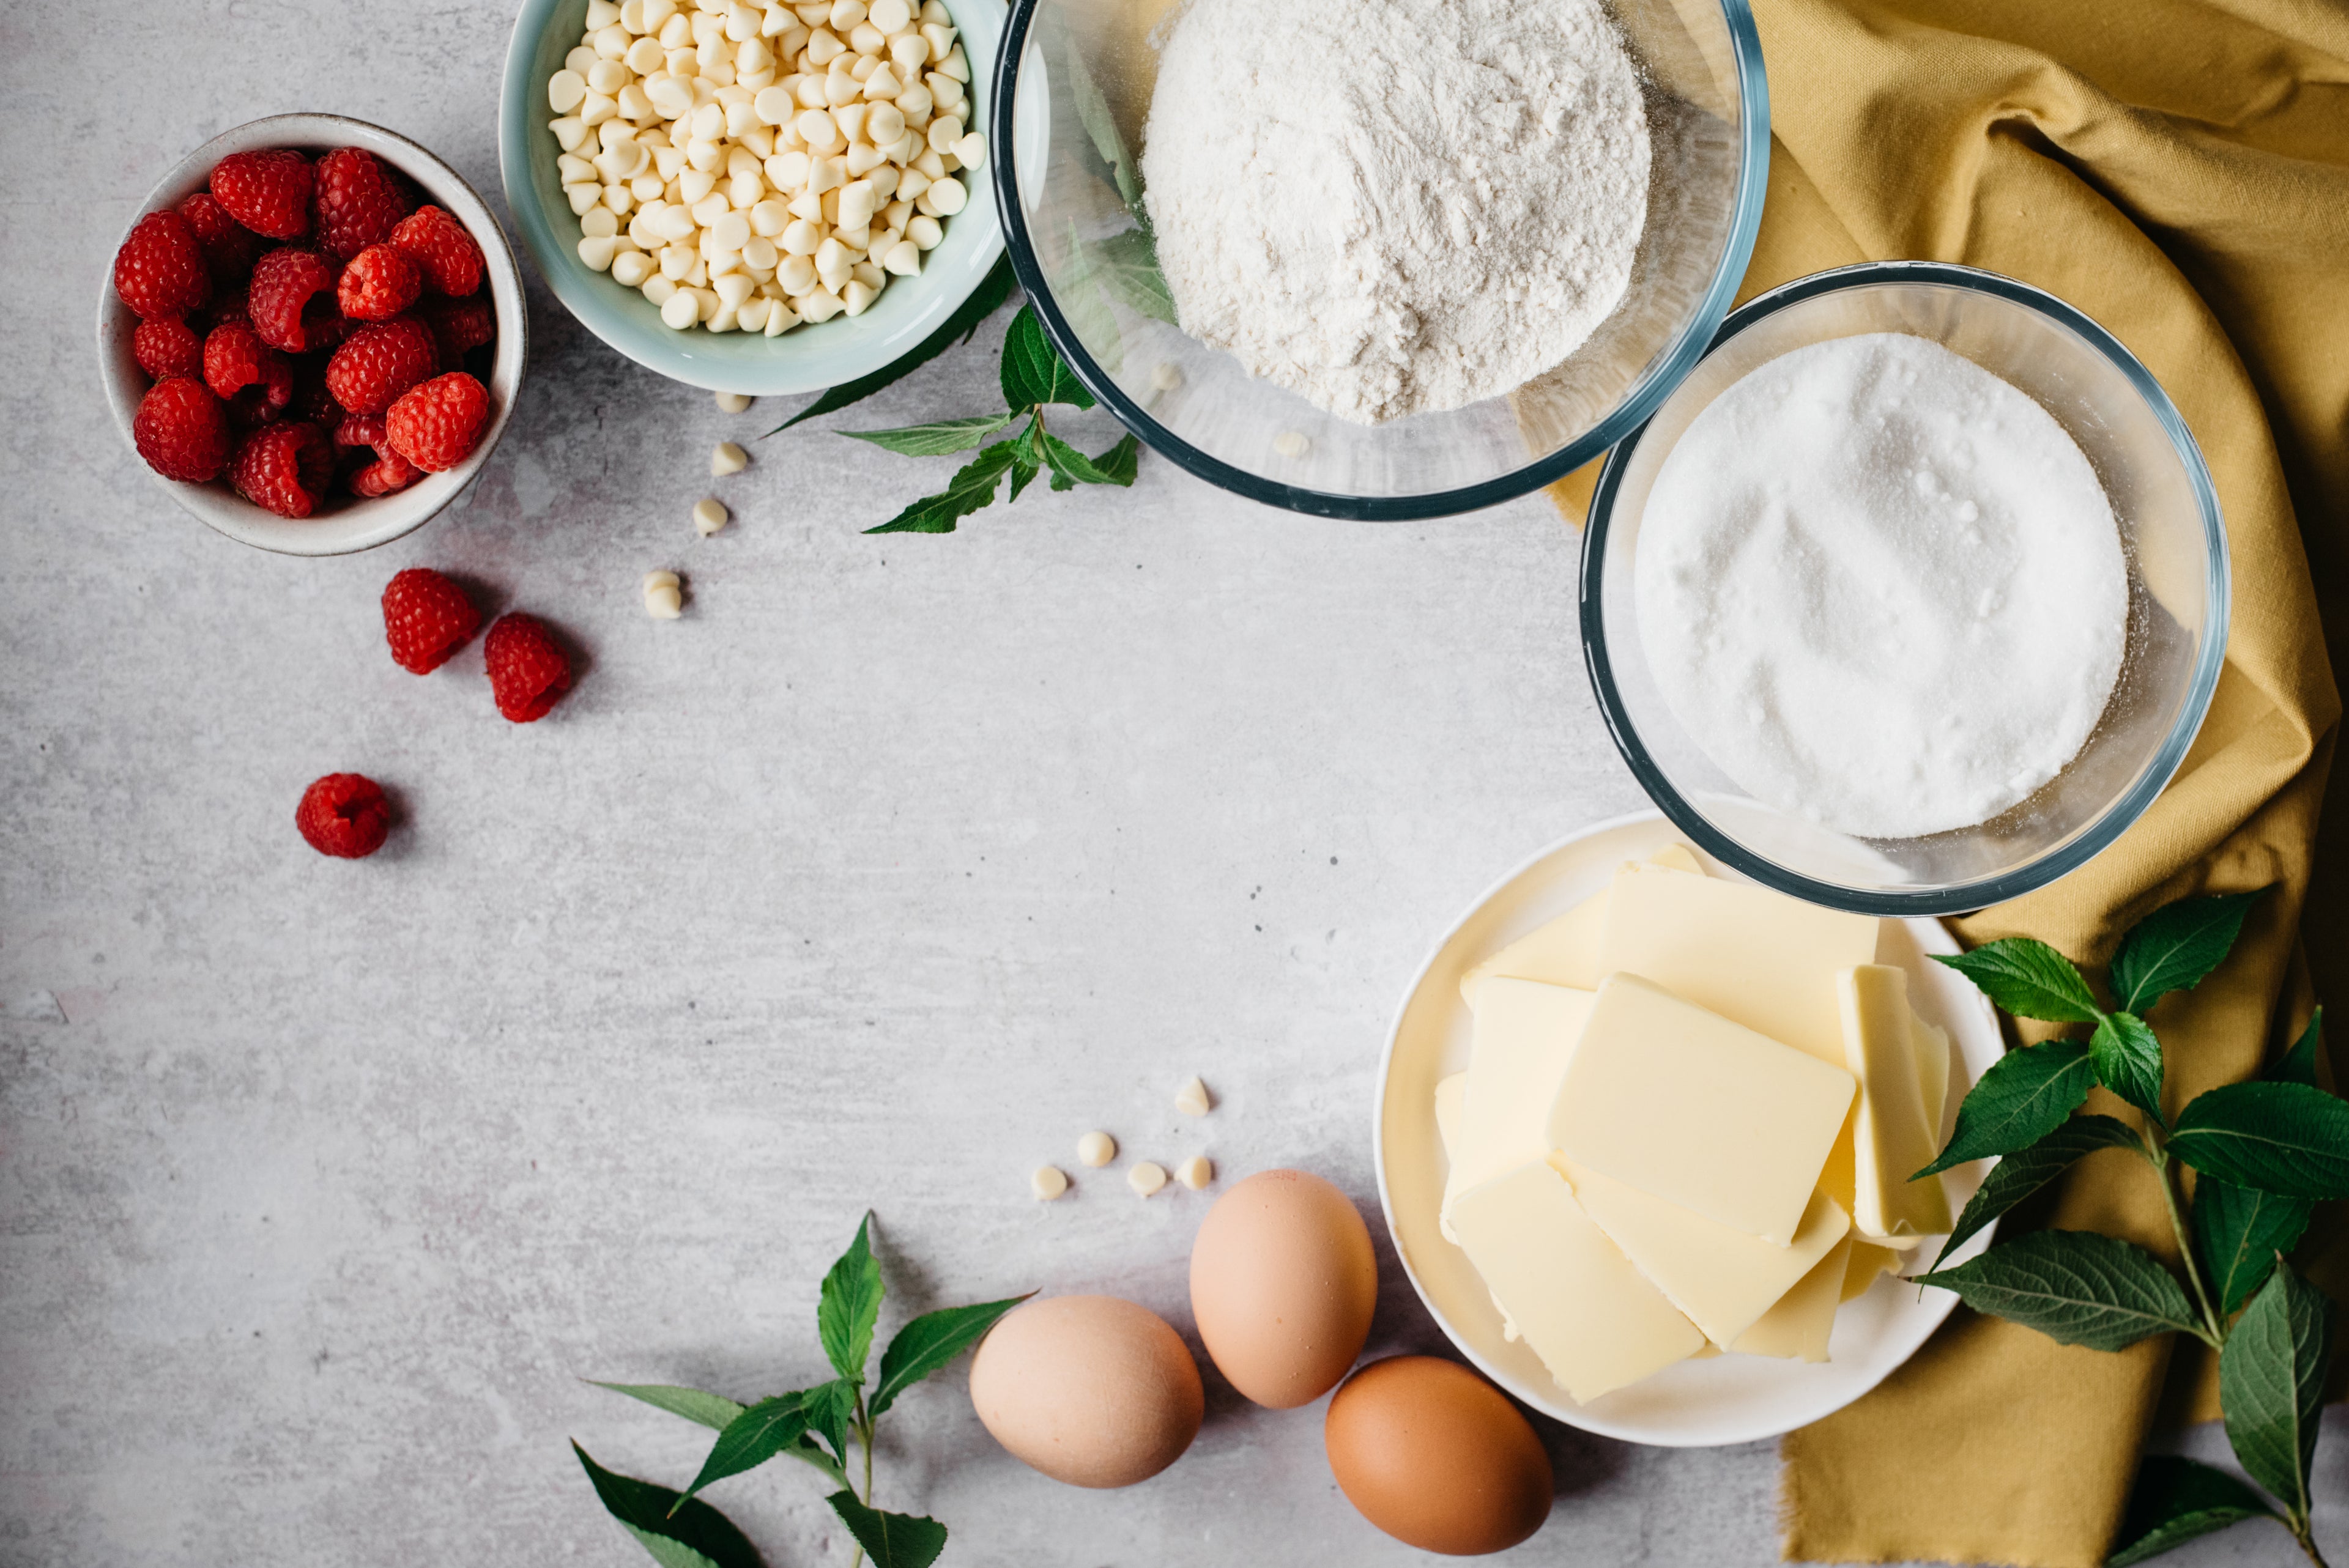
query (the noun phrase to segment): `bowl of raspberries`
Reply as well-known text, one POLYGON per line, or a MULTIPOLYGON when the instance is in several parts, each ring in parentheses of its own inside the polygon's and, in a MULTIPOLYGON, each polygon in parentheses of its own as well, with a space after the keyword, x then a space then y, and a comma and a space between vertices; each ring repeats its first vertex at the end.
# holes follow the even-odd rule
POLYGON ((333 555, 376 547, 418 529, 464 489, 494 448, 515 402, 527 357, 527 319, 515 261, 495 220, 469 184, 426 150, 381 128, 338 116, 296 113, 250 122, 198 148, 153 190, 114 255, 98 317, 101 370, 119 421, 136 452, 185 509, 222 533, 254 546, 297 555, 333 555))

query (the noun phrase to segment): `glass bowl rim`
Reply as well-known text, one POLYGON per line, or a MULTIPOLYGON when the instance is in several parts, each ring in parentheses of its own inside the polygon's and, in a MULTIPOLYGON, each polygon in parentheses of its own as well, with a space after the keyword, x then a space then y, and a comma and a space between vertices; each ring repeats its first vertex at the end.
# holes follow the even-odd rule
POLYGON ((1859 263, 1811 274, 1759 294, 1725 317, 1705 352, 1706 357, 1743 331, 1780 310, 1827 294, 1889 284, 1932 284, 1988 294, 2032 311, 2082 338, 2124 374, 2162 427, 2185 472, 2203 524, 2209 615, 2184 703, 2169 731, 2137 779, 2073 840, 2009 872, 1945 887, 1909 892, 1857 889, 1803 876, 1751 851, 1716 828, 1671 784, 1640 741, 1618 688, 1606 646, 1602 582, 1605 549, 1621 478, 1648 425, 1644 420, 1608 455, 1590 503, 1580 559, 1579 624, 1586 668, 1607 727, 1621 756, 1657 808, 1707 851, 1768 887, 1814 903, 1878 916, 1949 915, 1987 907, 2044 887, 2095 858, 2137 821, 2173 778, 2201 727, 2225 661, 2230 622, 2230 560, 2220 507, 2206 461, 2176 405, 2141 361, 2095 320, 2053 294, 1995 273, 1954 263, 1926 261, 1886 261, 1859 263))
POLYGON ((1018 280, 1055 347, 1088 391, 1154 452, 1210 484, 1258 502, 1307 515, 1370 521, 1404 521, 1452 516, 1499 504, 1541 489, 1596 459, 1645 422, 1705 354, 1751 260, 1766 192, 1771 140, 1768 96, 1762 50, 1749 0, 1716 0, 1729 33, 1738 84, 1741 164, 1727 245, 1698 308, 1620 403, 1597 425, 1569 444, 1509 472, 1471 485, 1412 496, 1358 496, 1280 483, 1211 457, 1174 433, 1118 386, 1086 351, 1054 299, 1036 256, 1018 196, 1014 129, 1019 68, 1040 0, 1011 0, 998 54, 988 121, 993 187, 1003 238, 1018 280))

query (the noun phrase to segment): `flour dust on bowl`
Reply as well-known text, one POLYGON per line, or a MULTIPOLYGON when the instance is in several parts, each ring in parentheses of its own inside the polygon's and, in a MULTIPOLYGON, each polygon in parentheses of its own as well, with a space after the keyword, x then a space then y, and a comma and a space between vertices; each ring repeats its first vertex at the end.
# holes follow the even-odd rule
POLYGON ((1645 417, 1701 355, 1744 273, 1759 218, 1770 139, 1760 49, 1744 0, 1682 6, 1660 0, 1544 0, 1531 6, 1415 7, 1392 0, 1335 14, 1284 1, 1268 11, 1220 0, 1017 0, 1006 26, 991 106, 992 177, 1010 257, 1047 329, 1081 379, 1145 443, 1197 475, 1251 499, 1312 514, 1384 520, 1447 515, 1524 495, 1594 459, 1645 417))
POLYGON ((1761 296, 1730 315, 1698 367, 1609 456, 1583 543, 1582 643, 1594 687, 1617 744, 1652 799, 1696 842, 1756 880, 1814 903, 1880 914, 1939 914, 1978 908, 2052 882, 2112 843, 2152 802, 2180 764, 2206 713, 2224 656, 2229 607, 2227 541, 2209 471, 2174 406, 2145 366, 2097 324, 2050 294, 1997 275, 1940 263, 1881 263, 1822 273, 1761 296))

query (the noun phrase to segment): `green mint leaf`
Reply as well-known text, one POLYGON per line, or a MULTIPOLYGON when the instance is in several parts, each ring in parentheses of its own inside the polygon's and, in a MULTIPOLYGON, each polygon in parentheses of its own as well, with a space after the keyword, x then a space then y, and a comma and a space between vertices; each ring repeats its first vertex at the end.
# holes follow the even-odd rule
POLYGON ((2100 1019, 2088 1045, 2099 1083, 2164 1126, 2162 1115, 2163 1060, 2161 1045, 2151 1027, 2135 1015, 2125 1011, 2109 1015, 2100 1019))
POLYGON ((1121 232, 1102 242, 1097 248, 1097 266, 1102 284, 1111 295, 1141 315, 1179 326, 1176 310, 1155 253, 1154 236, 1150 229, 1143 227, 1121 232))
POLYGON ((1041 414, 1040 409, 1014 442, 1010 485, 1007 503, 1016 502, 1023 490, 1042 469, 1042 458, 1039 444, 1042 432, 1041 414))
POLYGON ((2285 1503, 2288 1517, 2305 1520, 2310 1504, 2308 1481, 2331 1346, 2332 1301, 2284 1264, 2279 1264, 2228 1336, 2220 1353, 2220 1385, 2224 1422, 2231 1447, 2249 1476, 2285 1503))
POLYGON ((723 1397, 688 1387, 658 1385, 626 1385, 587 1380, 595 1386, 616 1392, 705 1426, 719 1430, 743 1413, 743 1407, 723 1397))
POLYGON ((2122 1121, 2100 1114, 2073 1117, 2028 1147, 2006 1155, 1994 1165, 1958 1218, 1953 1230, 1936 1260, 1936 1267, 1967 1240, 2045 1185, 2085 1154, 2100 1148, 2126 1148, 2144 1152, 2138 1136, 2122 1121))
POLYGON ((2168 905, 2148 915, 2124 936, 2109 970, 2110 985, 2121 1008, 2142 1016, 2164 995, 2197 985, 2227 956, 2238 938, 2250 906, 2265 889, 2251 892, 2186 899, 2168 905))
POLYGON ((1138 437, 1129 433, 1112 447, 1091 459, 1096 470, 1103 476, 1103 481, 1123 487, 1131 487, 1138 471, 1138 437))
POLYGON ((879 1266, 869 1248, 870 1212, 864 1217, 849 1247, 834 1264, 822 1284, 817 1320, 823 1348, 834 1369, 852 1385, 861 1387, 884 1293, 879 1266))
POLYGON ((884 1512, 871 1508, 857 1499, 853 1491, 843 1490, 826 1500, 877 1568, 929 1568, 942 1551, 947 1536, 947 1527, 931 1518, 884 1512))
POLYGON ((1055 296, 1072 332, 1091 354, 1112 373, 1123 367, 1123 335, 1111 306, 1112 292, 1095 248, 1085 242, 1073 218, 1069 221, 1065 276, 1056 282, 1055 296))
POLYGON ((787 1451, 791 1456, 807 1463, 825 1476, 837 1487, 848 1485, 843 1461, 834 1458, 812 1435, 804 1435, 787 1451))
POLYGON ((2275 1517, 2264 1500, 2231 1474, 2182 1457, 2153 1454, 2142 1460, 2111 1554, 2106 1557, 2105 1568, 2129 1568, 2197 1538, 2252 1517, 2275 1517))
POLYGON ((868 1406, 869 1416, 876 1418, 892 1406, 900 1392, 942 1369, 978 1342, 1000 1317, 1029 1297, 1024 1295, 1004 1300, 934 1311, 915 1318, 899 1330, 884 1351, 876 1389, 868 1406))
POLYGON ((663 1568, 761 1568, 761 1559, 750 1541, 718 1511, 699 1500, 683 1501, 670 1489, 605 1470, 574 1440, 572 1445, 606 1511, 627 1530, 663 1568))
POLYGON ((2192 1222, 2196 1246, 2220 1302, 2221 1315, 2232 1315, 2270 1277, 2277 1253, 2288 1253, 2297 1244, 2313 1214, 2313 1204, 2306 1199, 2285 1197, 2239 1185, 2205 1174, 2198 1180, 2193 1193, 2192 1222))
POLYGON ((2271 1081, 2288 1082, 2317 1087, 2316 1060, 2320 1047, 2323 1009, 2320 1006, 2313 1011, 2310 1022, 2299 1038, 2274 1065, 2266 1076, 2271 1081))
POLYGON ((967 344, 983 320, 1007 301, 1017 284, 1009 254, 999 259, 973 293, 927 339, 884 368, 823 392, 813 403, 767 433, 770 437, 800 422, 846 407, 893 383, 955 345, 957 337, 967 344))
POLYGON ((2128 1243, 2094 1233, 2044 1230, 1997 1244, 1967 1264, 1918 1276, 1915 1283, 1939 1285, 1955 1292, 1971 1308, 2036 1329, 2062 1344, 2115 1351, 2157 1333, 2196 1330, 2199 1325, 2180 1284, 2151 1253, 2128 1243))
POLYGON ((2252 1082, 2225 1086, 2199 1096, 2180 1112, 2170 1142, 2171 1151, 2199 1171, 2240 1185, 2289 1196, 2320 1200, 2349 1198, 2349 1104, 2313 1088, 2295 1083, 2252 1082))
POLYGON ((1017 416, 1009 413, 939 421, 886 430, 837 432, 904 456, 939 456, 978 448, 990 436, 1009 426, 1017 416))
POLYGON ((1055 471, 1054 489, 1068 489, 1078 483, 1131 486, 1134 477, 1137 457, 1137 442, 1131 434, 1096 459, 1088 458, 1062 439, 1047 433, 1043 437, 1043 455, 1055 471))
POLYGON ((2084 1100, 2095 1078, 2087 1046, 2084 1042, 2059 1040, 2010 1051, 1987 1071, 1959 1105, 1952 1139, 1938 1159, 1910 1178, 1920 1180, 1978 1158, 2013 1153, 2029 1147, 2061 1125, 2084 1100))
POLYGON ((2015 1016, 2057 1022, 2095 1023, 2102 1016, 2092 992, 2076 967, 2054 947, 2034 938, 2018 937, 1992 942, 1961 955, 1933 955, 1940 963, 1966 975, 2001 1008, 2015 1016))
POLYGON ((1064 63, 1079 118, 1101 159, 1109 168, 1121 199, 1134 214, 1146 222, 1139 178, 1109 105, 1085 66, 1081 49, 1065 50, 1064 63))
POLYGON ((755 1468, 795 1447, 808 1425, 800 1393, 792 1393, 765 1399, 745 1410, 721 1431, 695 1479, 679 1499, 678 1506, 714 1482, 755 1468))
POLYGON ((804 1391, 800 1395, 809 1431, 828 1444, 833 1457, 844 1465, 847 1458, 847 1437, 854 1417, 856 1397, 861 1379, 840 1378, 804 1391))
POLYGON ((1019 413, 1049 403, 1063 403, 1081 409, 1094 407, 1094 400, 1052 346, 1031 304, 1023 306, 1007 331, 1000 369, 1001 388, 1008 407, 1019 413))
POLYGON ((914 532, 947 533, 955 531, 957 521, 993 502, 1002 473, 1014 464, 1014 442, 1002 441, 987 448, 955 474, 945 491, 917 500, 887 522, 864 531, 868 533, 914 532))

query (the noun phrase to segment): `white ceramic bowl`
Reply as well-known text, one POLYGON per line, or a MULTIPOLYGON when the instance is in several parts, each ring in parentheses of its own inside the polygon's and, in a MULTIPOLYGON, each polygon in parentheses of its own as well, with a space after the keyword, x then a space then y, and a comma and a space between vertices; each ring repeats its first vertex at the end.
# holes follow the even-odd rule
MULTIPOLYGON (((1446 933, 1412 983, 1392 1028, 1380 1071, 1373 1135, 1380 1200, 1392 1238, 1410 1280, 1436 1322, 1466 1357, 1516 1398, 1568 1424, 1611 1438, 1661 1446, 1708 1446, 1760 1440, 1821 1418, 1865 1394, 1906 1360, 1947 1317, 1957 1297, 1883 1277, 1837 1314, 1827 1364, 1812 1365, 1737 1354, 1684 1362, 1584 1405, 1560 1389, 1527 1345, 1508 1340, 1488 1291, 1463 1252, 1441 1234, 1437 1219, 1447 1167, 1433 1111, 1435 1082, 1466 1067, 1472 1018, 1457 990, 1461 975, 1476 962, 1602 889, 1617 866, 1688 838, 1655 810, 1599 823, 1551 846, 1502 880, 1446 933)), ((1904 966, 1917 1011, 1950 1032, 1955 1053, 1942 1135, 1946 1136, 1961 1097, 2004 1050, 1994 1012, 1969 982, 1926 954, 1956 953, 1959 946, 1935 919, 1886 920, 1880 959, 1904 966)), ((1987 1167, 1977 1162, 1955 1168, 1947 1178, 1953 1209, 1970 1199, 1987 1167)), ((1990 1244, 1994 1226, 1970 1239, 1951 1258, 1962 1262, 1990 1244)), ((1920 1272, 1939 1253, 1940 1238, 1928 1239, 1907 1267, 1920 1272)), ((1751 881, 1698 850, 1710 875, 1751 881)))
POLYGON ((480 244, 485 262, 485 286, 497 318, 498 332, 489 385, 490 421, 474 450, 455 469, 427 476, 405 490, 374 500, 338 494, 306 520, 281 518, 243 499, 222 480, 199 485, 166 480, 136 457, 131 424, 150 381, 136 362, 132 339, 139 321, 113 291, 112 251, 107 256, 97 328, 100 371, 107 395, 133 459, 185 510, 220 532, 246 544, 286 554, 326 557, 370 549, 411 533, 440 511, 472 480, 499 441, 516 402, 527 361, 527 317, 518 269, 501 229, 483 201, 456 172, 424 148, 380 127, 339 116, 303 113, 272 117, 240 126, 200 146, 171 169, 144 200, 131 223, 203 188, 213 165, 232 153, 282 147, 318 153, 340 145, 365 148, 415 181, 429 199, 459 219, 480 244))
MULTIPOLYGON (((889 366, 934 334, 980 284, 1004 253, 999 216, 976 176, 966 209, 945 222, 943 242, 924 256, 922 273, 913 277, 895 277, 864 315, 797 326, 777 336, 667 328, 642 294, 586 266, 578 257, 579 224, 562 191, 554 162, 560 148, 549 129, 547 82, 582 36, 587 0, 523 0, 511 39, 501 95, 499 144, 506 199, 523 242, 558 300, 592 333, 620 354, 665 377, 715 391, 760 397, 807 393, 847 383, 889 366)), ((1005 11, 1003 0, 946 0, 972 69, 970 126, 984 127, 1005 11)))

